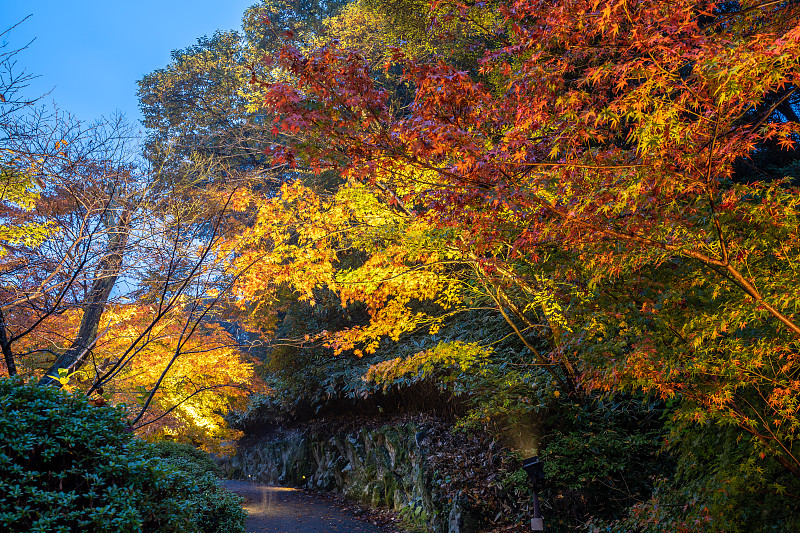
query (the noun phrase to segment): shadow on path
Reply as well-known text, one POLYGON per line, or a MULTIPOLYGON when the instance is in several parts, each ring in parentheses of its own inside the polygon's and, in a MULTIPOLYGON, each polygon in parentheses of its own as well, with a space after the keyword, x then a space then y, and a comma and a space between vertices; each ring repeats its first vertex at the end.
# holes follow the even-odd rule
POLYGON ((311 495, 296 489, 256 484, 245 481, 225 480, 222 486, 246 498, 243 507, 249 514, 246 524, 246 532, 254 533, 380 533, 380 529, 373 525, 359 520, 326 502, 317 500, 311 495))

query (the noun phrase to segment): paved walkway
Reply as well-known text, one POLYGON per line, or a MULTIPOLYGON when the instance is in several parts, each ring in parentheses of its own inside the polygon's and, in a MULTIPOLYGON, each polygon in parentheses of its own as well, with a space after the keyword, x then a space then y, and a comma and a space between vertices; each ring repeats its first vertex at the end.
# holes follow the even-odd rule
POLYGON ((222 483, 224 487, 246 498, 243 508, 250 514, 245 526, 248 533, 380 533, 380 529, 373 525, 356 519, 351 515, 335 507, 327 502, 319 501, 312 496, 299 490, 281 487, 276 487, 240 481, 227 480, 222 483))

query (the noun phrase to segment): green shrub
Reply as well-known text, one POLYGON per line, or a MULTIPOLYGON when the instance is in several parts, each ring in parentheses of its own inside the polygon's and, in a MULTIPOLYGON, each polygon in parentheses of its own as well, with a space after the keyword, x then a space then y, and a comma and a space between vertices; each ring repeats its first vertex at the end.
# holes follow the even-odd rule
POLYGON ((151 531, 180 533, 193 531, 192 511, 183 502, 186 483, 182 476, 159 460, 144 454, 140 443, 133 439, 120 409, 91 406, 85 397, 70 395, 51 387, 41 387, 18 380, 0 378, 0 530, 12 532, 106 532, 151 531))
POLYGON ((554 531, 572 531, 591 518, 598 520, 613 520, 625 515, 631 506, 647 500, 660 479, 672 475, 675 463, 667 456, 660 453, 666 433, 664 425, 665 405, 641 397, 617 395, 595 397, 582 404, 566 399, 552 402, 552 413, 540 455, 549 481, 548 487, 540 495, 547 511, 559 518, 552 526, 554 531))
POLYGON ((0 381, 0 531, 48 533, 90 532, 95 533, 153 532, 164 533, 242 533, 245 514, 237 497, 221 488, 208 457, 169 445, 151 445, 134 438, 120 408, 93 407, 84 396, 67 394, 52 387, 42 387, 3 377, 0 381))
POLYGON ((800 480, 768 457, 755 459, 752 450, 758 443, 741 434, 737 427, 712 424, 692 424, 683 422, 672 429, 669 452, 676 457, 677 467, 674 477, 661 480, 651 498, 632 507, 627 516, 615 521, 595 520, 590 530, 594 533, 626 533, 632 531, 643 533, 669 533, 677 531, 701 531, 705 533, 777 533, 800 531, 800 480))
POLYGON ((199 491, 190 495, 188 502, 194 510, 199 532, 204 533, 243 533, 247 513, 241 508, 241 498, 220 486, 218 478, 211 474, 207 474, 197 480, 199 491))
POLYGON ((201 476, 208 473, 212 474, 218 477, 221 475, 221 470, 209 454, 189 444, 177 442, 165 441, 158 441, 152 445, 151 449, 153 454, 173 465, 180 466, 182 471, 189 473, 195 476, 201 476))
POLYGON ((239 533, 244 531, 244 523, 247 515, 241 506, 241 498, 220 486, 220 469, 208 454, 187 444, 170 442, 160 442, 151 446, 151 452, 165 461, 189 481, 194 483, 197 489, 186 495, 186 505, 193 509, 194 518, 198 531, 205 533, 239 533))

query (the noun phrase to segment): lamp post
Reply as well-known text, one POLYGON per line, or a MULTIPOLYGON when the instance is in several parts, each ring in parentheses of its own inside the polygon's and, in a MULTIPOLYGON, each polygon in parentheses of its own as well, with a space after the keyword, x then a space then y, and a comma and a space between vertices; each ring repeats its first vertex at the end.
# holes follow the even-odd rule
POLYGON ((524 460, 522 466, 529 478, 531 482, 533 490, 533 517, 531 520, 531 527, 532 531, 544 531, 543 519, 540 510, 538 496, 538 492, 543 486, 545 479, 543 464, 536 455, 535 456, 524 460))

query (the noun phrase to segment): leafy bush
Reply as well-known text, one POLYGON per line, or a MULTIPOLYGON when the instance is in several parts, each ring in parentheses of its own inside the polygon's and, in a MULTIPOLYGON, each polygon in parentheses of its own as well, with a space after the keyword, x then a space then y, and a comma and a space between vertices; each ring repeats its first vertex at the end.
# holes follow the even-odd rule
POLYGON ((422 532, 426 531, 428 517, 421 499, 416 499, 418 500, 411 501, 400 509, 399 513, 398 513, 404 529, 410 532, 422 532))
POLYGON ((706 533, 762 533, 800 531, 800 502, 796 496, 800 491, 800 480, 768 458, 752 459, 752 447, 759 445, 742 436, 734 426, 704 424, 692 426, 692 433, 679 425, 672 428, 669 450, 677 459, 676 476, 661 480, 651 498, 632 507, 627 515, 620 520, 605 522, 596 519, 589 530, 593 533, 625 533, 631 531, 646 533, 664 533, 676 531, 702 531, 706 533))
POLYGON ((187 483, 194 483, 197 489, 186 494, 186 505, 193 509, 193 517, 197 531, 204 533, 239 533, 244 531, 244 523, 247 515, 241 506, 241 498, 220 486, 219 479, 220 469, 208 454, 187 444, 170 442, 160 442, 151 446, 151 453, 161 458, 186 478, 187 483))
POLYGON ((93 407, 85 397, 70 395, 51 387, 40 387, 14 379, 0 379, 0 523, 0 530, 12 532, 107 532, 150 531, 183 533, 193 531, 192 509, 184 504, 184 494, 188 489, 185 478, 156 458, 148 457, 128 429, 122 412, 119 408, 93 407))
POLYGON ((221 476, 221 470, 209 454, 191 445, 184 443, 168 441, 159 441, 154 444, 151 449, 154 455, 163 459, 172 465, 180 467, 181 471, 197 477, 210 473, 216 476, 221 476))
POLYGON ((132 437, 121 408, 93 407, 84 396, 69 394, 51 387, 41 387, 18 380, 5 378, 0 381, 0 530, 11 532, 65 533, 72 532, 119 533, 130 532, 188 533, 231 533, 243 531, 244 514, 236 497, 222 489, 206 463, 184 450, 178 453, 174 447, 149 445, 132 437))
POLYGON ((551 401, 552 418, 548 422, 548 431, 544 438, 541 456, 550 485, 542 494, 547 511, 558 516, 558 524, 553 526, 556 531, 572 530, 592 517, 596 519, 614 519, 626 514, 631 506, 647 500, 660 479, 673 475, 675 466, 670 457, 660 452, 666 435, 664 424, 666 406, 641 397, 612 396, 596 397, 584 403, 577 403, 571 400, 551 401))

